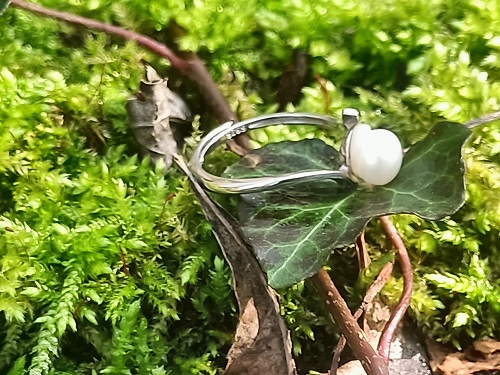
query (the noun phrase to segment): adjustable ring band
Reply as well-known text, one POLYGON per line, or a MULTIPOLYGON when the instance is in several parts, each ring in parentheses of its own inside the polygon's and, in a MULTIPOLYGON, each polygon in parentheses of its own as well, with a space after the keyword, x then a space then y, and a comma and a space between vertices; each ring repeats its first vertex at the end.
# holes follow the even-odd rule
MULTIPOLYGON (((206 188, 214 192, 228 194, 234 194, 253 193, 271 189, 293 181, 306 181, 322 179, 349 179, 348 167, 337 170, 313 170, 284 174, 279 176, 250 178, 241 179, 237 178, 231 179, 213 175, 204 170, 203 165, 206 155, 223 142, 247 131, 275 125, 312 125, 327 128, 339 125, 339 120, 329 116, 306 113, 276 113, 267 115, 263 115, 238 122, 227 122, 210 132, 201 140, 190 161, 190 168, 193 174, 206 188)), ((351 123, 357 121, 357 114, 352 114, 347 118, 351 123)), ((344 117, 344 124, 348 127, 348 122, 344 117)))

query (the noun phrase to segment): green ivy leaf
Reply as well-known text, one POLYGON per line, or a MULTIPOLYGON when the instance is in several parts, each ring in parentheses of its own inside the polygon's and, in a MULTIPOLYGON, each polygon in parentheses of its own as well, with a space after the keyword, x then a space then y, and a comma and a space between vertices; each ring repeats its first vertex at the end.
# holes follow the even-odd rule
MULTIPOLYGON (((269 284, 275 288, 287 287, 314 274, 324 265, 333 249, 353 243, 370 219, 381 215, 399 213, 413 213, 425 219, 437 220, 456 212, 463 204, 465 199, 464 180, 464 166, 461 156, 462 145, 472 132, 461 124, 445 122, 436 125, 424 140, 414 145, 405 156, 402 169, 395 180, 383 187, 369 187, 331 180, 295 184, 279 190, 255 194, 242 195, 238 211, 240 223, 246 238, 251 244, 262 267, 267 272, 269 284)), ((337 151, 318 139, 295 142, 283 142, 268 145, 255 151, 227 169, 225 174, 230 177, 254 177, 310 169, 337 169, 341 162, 337 151)))
POLYGON ((8 7, 11 1, 12 0, 0 0, 0 14, 1 16, 8 7))

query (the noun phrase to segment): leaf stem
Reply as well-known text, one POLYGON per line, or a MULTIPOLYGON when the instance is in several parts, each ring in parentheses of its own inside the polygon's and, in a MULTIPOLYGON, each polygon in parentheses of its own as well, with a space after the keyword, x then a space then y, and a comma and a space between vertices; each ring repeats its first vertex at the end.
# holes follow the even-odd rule
POLYGON ((487 114, 478 118, 473 119, 465 123, 464 125, 471 129, 484 124, 498 120, 500 120, 500 111, 498 111, 488 114, 487 114))
POLYGON ((413 282, 413 274, 410 259, 406 248, 397 230, 391 221, 388 216, 383 216, 379 218, 385 231, 390 238, 397 252, 403 275, 403 292, 401 297, 384 328, 378 345, 378 354, 387 361, 389 360, 390 347, 393 336, 397 328, 410 304, 413 282))
MULTIPOLYGON (((382 289, 387 282, 392 272, 393 268, 393 262, 388 262, 382 269, 378 275, 375 280, 369 287, 365 295, 361 304, 358 308, 354 314, 354 319, 358 320, 366 310, 376 296, 382 289)), ((333 355, 330 371, 330 375, 336 375, 340 358, 346 343, 346 339, 343 334, 340 338, 335 350, 334 357, 333 355)))
POLYGON ((318 273, 310 278, 320 296, 325 300, 328 309, 348 343, 361 363, 366 372, 371 375, 388 375, 388 365, 381 356, 379 356, 371 346, 365 334, 351 313, 347 305, 334 284, 326 270, 323 267, 318 273))
MULTIPOLYGON (((11 6, 31 12, 36 14, 72 24, 82 26, 88 29, 99 31, 131 41, 159 56, 164 58, 170 61, 172 67, 177 70, 197 85, 200 92, 220 122, 234 121, 238 118, 232 111, 230 107, 202 61, 195 53, 190 53, 188 59, 183 59, 165 45, 149 37, 126 29, 121 27, 108 24, 69 13, 55 10, 47 8, 21 0, 11 0, 11 6)), ((232 150, 239 154, 250 149, 247 135, 241 135, 234 138, 236 142, 231 142, 239 147, 229 145, 232 150)))

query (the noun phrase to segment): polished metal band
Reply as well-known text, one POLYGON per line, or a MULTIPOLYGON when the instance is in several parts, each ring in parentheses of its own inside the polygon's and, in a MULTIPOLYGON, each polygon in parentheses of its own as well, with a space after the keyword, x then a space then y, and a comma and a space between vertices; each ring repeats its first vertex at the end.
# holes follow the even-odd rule
MULTIPOLYGON (((204 170, 203 165, 206 155, 223 142, 247 131, 275 125, 311 125, 328 128, 339 125, 339 120, 329 116, 306 113, 275 113, 273 114, 263 115, 238 122, 227 122, 213 130, 203 138, 192 156, 190 163, 190 169, 203 186, 214 192, 228 194, 234 194, 253 193, 276 188, 290 182, 305 181, 321 179, 349 179, 348 168, 344 167, 338 170, 312 170, 285 174, 278 176, 241 179, 237 178, 231 179, 213 175, 204 170)), ((343 123, 348 128, 358 121, 357 112, 344 114, 343 123)))

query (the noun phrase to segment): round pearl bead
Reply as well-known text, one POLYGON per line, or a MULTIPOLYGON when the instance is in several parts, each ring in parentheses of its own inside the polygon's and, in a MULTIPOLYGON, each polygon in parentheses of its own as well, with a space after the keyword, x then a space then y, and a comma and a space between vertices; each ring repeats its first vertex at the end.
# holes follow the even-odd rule
POLYGON ((357 124, 351 131, 349 138, 347 161, 350 172, 356 177, 371 185, 385 185, 392 181, 398 174, 401 168, 403 157, 403 150, 400 142, 396 135, 389 130, 381 129, 372 130, 369 125, 361 124, 357 124))

